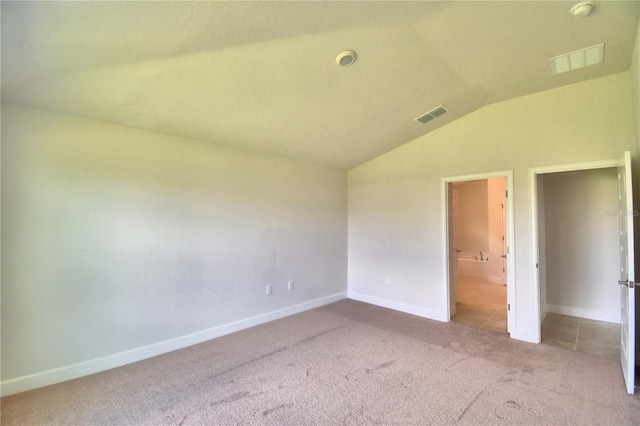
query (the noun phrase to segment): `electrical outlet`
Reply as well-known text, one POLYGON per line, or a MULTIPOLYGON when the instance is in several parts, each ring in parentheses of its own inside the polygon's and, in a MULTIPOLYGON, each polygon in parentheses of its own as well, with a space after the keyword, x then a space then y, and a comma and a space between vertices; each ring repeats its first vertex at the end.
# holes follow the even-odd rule
POLYGON ((294 290, 294 281, 288 281, 288 290, 290 291, 294 290))
POLYGON ((390 278, 389 276, 385 276, 385 285, 390 285, 390 278))
POLYGON ((272 287, 271 285, 267 285, 266 288, 266 295, 271 295, 272 293, 272 287))

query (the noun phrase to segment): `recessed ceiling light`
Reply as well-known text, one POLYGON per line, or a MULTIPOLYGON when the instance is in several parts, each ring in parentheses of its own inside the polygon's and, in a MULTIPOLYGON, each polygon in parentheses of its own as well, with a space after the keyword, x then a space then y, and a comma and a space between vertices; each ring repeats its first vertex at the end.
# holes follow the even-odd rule
POLYGON ((593 6, 593 2, 588 1, 584 1, 576 4, 570 9, 570 13, 575 16, 583 17, 588 15, 592 10, 593 6))
POLYGON ((342 66, 347 66, 352 64, 356 61, 357 55, 355 51, 351 50, 346 50, 339 53, 336 58, 336 63, 342 66))

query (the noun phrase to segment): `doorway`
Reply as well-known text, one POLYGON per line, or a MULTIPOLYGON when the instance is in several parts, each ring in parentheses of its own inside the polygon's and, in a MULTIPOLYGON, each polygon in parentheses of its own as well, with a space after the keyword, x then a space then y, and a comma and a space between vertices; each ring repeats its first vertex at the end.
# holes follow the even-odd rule
MULTIPOLYGON (((549 216, 544 214, 549 208, 539 204, 549 201, 542 193, 550 191, 548 187, 538 188, 546 184, 541 176, 560 172, 589 171, 604 169, 617 170, 617 191, 612 191, 617 197, 617 205, 608 210, 602 203, 582 202, 583 208, 577 220, 587 223, 588 229, 605 221, 604 217, 619 225, 613 233, 613 225, 607 233, 615 234, 619 243, 615 251, 618 262, 615 275, 604 277, 610 283, 602 283, 611 293, 617 293, 619 297, 618 309, 620 313, 619 340, 620 363, 628 394, 633 394, 635 382, 635 274, 634 219, 637 211, 633 209, 633 190, 631 156, 627 150, 621 159, 532 168, 529 172, 532 226, 532 262, 533 280, 535 288, 533 295, 535 305, 534 314, 538 325, 536 339, 540 343, 541 337, 542 321, 551 309, 548 284, 549 278, 549 246, 544 239, 550 235, 545 229, 548 225, 549 216), (594 207, 600 218, 594 221, 592 211, 594 207)), ((584 244, 587 251, 578 262, 569 258, 572 253, 566 249, 560 252, 563 268, 569 270, 569 263, 575 263, 580 268, 589 269, 591 262, 602 263, 597 248, 602 244, 590 234, 589 242, 584 244)), ((602 290, 601 282, 585 282, 578 292, 588 295, 580 300, 584 304, 586 299, 589 306, 567 306, 577 313, 593 315, 593 292, 602 290)), ((563 303, 570 299, 562 298, 563 303)))
POLYGON ((597 169, 569 171, 541 174, 537 175, 538 207, 539 274, 541 321, 541 342, 568 349, 616 359, 620 359, 620 326, 621 318, 618 282, 619 257, 618 168, 606 167, 597 169))
POLYGON ((483 174, 458 176, 443 179, 443 185, 445 220, 445 262, 447 274, 446 289, 449 320, 497 332, 508 333, 513 324, 514 310, 510 301, 514 293, 511 287, 513 280, 513 253, 508 252, 512 244, 513 228, 511 197, 509 197, 512 173, 509 171, 483 174))

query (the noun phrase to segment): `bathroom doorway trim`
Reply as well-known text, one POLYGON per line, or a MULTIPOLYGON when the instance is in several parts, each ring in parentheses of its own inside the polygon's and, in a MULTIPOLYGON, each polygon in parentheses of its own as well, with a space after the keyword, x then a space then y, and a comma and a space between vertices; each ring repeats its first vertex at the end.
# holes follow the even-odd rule
POLYGON ((451 304, 452 264, 453 248, 450 243, 452 230, 450 218, 452 207, 450 192, 450 184, 457 182, 489 179, 494 178, 505 178, 506 197, 505 208, 506 222, 505 226, 507 246, 507 303, 508 307, 507 318, 507 331, 517 330, 516 319, 516 307, 515 266, 514 225, 513 188, 513 170, 500 171, 445 177, 441 178, 441 196, 442 228, 443 266, 444 276, 443 287, 445 298, 447 322, 451 321, 452 309, 451 304))

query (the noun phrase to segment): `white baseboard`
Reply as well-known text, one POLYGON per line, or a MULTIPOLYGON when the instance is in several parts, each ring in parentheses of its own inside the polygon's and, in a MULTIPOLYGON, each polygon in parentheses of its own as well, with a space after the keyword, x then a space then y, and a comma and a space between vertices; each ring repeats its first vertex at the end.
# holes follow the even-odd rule
POLYGON ((448 322, 449 320, 446 316, 446 312, 441 312, 418 306, 395 301, 378 297, 355 292, 349 291, 347 297, 351 299, 371 304, 418 316, 444 322, 448 322))
POLYGON ((586 309, 552 304, 547 304, 547 312, 595 320, 613 323, 620 324, 621 320, 620 316, 620 312, 609 312, 586 309))
POLYGON ((545 319, 549 311, 548 309, 548 305, 544 305, 544 306, 540 315, 540 326, 541 326, 545 319))
POLYGON ((343 292, 316 299, 286 308, 230 323, 165 341, 107 356, 37 373, 6 380, 0 382, 1 396, 6 396, 74 379, 129 364, 207 341, 219 337, 315 308, 347 298, 347 292, 343 292))

